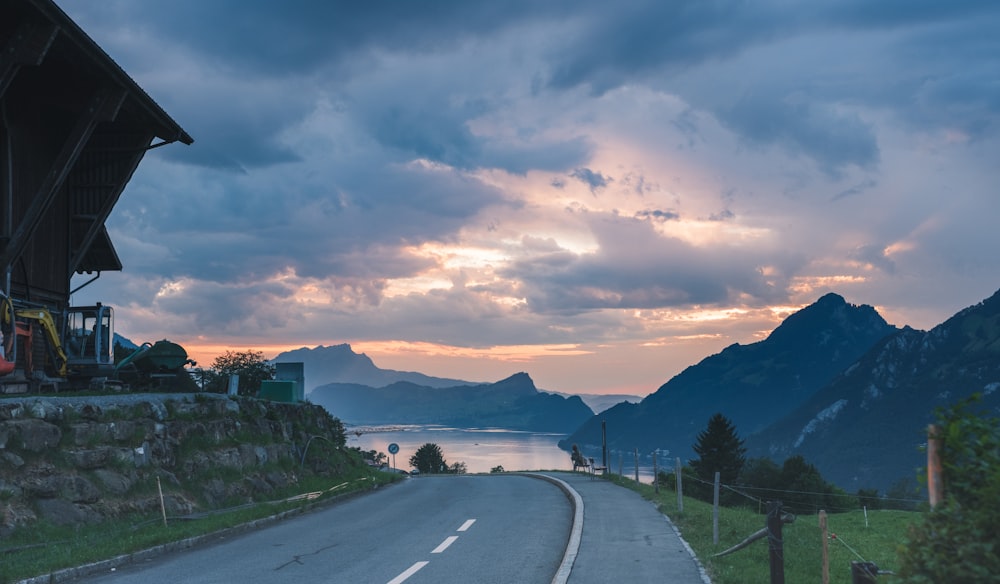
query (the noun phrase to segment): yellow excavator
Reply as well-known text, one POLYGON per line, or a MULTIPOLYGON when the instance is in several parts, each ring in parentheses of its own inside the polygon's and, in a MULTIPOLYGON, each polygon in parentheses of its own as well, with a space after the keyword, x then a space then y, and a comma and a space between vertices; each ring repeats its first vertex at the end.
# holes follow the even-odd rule
MULTIPOLYGON (((69 308, 65 311, 61 330, 48 308, 36 306, 16 306, 8 297, 0 296, 0 376, 12 373, 19 362, 23 367, 25 375, 31 377, 35 373, 36 365, 33 361, 35 324, 43 333, 50 363, 50 370, 58 379, 85 380, 113 374, 115 367, 113 348, 113 311, 111 307, 102 305, 69 308), (23 353, 19 360, 18 351, 23 353)), ((46 364, 40 364, 44 373, 46 364)))

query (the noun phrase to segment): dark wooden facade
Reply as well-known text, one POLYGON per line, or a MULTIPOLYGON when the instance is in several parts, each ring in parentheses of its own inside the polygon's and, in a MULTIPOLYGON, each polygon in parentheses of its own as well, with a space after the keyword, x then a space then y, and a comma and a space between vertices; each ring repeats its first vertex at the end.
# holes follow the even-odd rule
POLYGON ((148 148, 177 141, 189 144, 193 141, 150 97, 54 3, 48 0, 2 0, 0 8, 0 162, 0 287, 11 297, 60 308, 69 301, 70 278, 75 273, 121 270, 122 266, 103 224, 148 148))
POLYGON ((0 5, 0 223, 0 292, 15 301, 45 306, 57 314, 68 305, 72 275, 123 269, 104 224, 147 149, 175 142, 190 144, 192 140, 111 58, 50 0, 1 0, 0 5))

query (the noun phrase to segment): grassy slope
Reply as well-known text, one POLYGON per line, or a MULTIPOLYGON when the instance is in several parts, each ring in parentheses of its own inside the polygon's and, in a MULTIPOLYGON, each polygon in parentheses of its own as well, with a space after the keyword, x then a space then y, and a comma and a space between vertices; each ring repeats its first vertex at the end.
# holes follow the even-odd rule
POLYGON ((399 480, 400 475, 371 471, 359 467, 352 475, 329 478, 307 477, 292 490, 275 494, 275 502, 260 503, 202 516, 197 518, 171 519, 164 528, 161 514, 138 516, 81 527, 57 527, 43 523, 17 532, 0 542, 0 584, 4 584, 133 553, 161 545, 244 525, 253 521, 309 507, 353 493, 370 490, 377 485, 399 480), (286 502, 276 501, 306 493, 316 493, 315 497, 286 502))
MULTIPOLYGON (((714 584, 770 583, 768 546, 765 540, 760 540, 741 550, 719 558, 710 557, 741 542, 746 537, 765 526, 766 516, 745 508, 721 508, 719 520, 719 545, 713 545, 712 504, 685 497, 683 514, 677 511, 676 493, 663 487, 657 496, 651 485, 637 485, 634 481, 612 475, 610 479, 623 486, 638 491, 645 497, 657 503, 661 511, 670 517, 708 571, 714 584)), ((919 520, 920 513, 901 511, 869 511, 867 528, 863 510, 828 515, 828 532, 836 534, 837 539, 828 541, 831 584, 847 584, 851 583, 850 562, 860 560, 875 562, 881 570, 896 570, 898 566, 897 547, 904 538, 909 525, 919 520)), ((785 581, 791 583, 821 582, 822 539, 817 515, 805 515, 783 528, 785 581)))

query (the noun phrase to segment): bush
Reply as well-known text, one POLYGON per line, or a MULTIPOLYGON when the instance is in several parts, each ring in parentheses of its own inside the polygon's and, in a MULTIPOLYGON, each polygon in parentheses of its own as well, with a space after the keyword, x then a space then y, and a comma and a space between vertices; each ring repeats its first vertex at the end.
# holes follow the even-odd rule
POLYGON ((977 415, 971 411, 972 405, 980 398, 976 395, 950 408, 938 409, 937 417, 942 439, 941 450, 944 490, 944 500, 938 507, 924 514, 923 521, 914 525, 900 551, 901 568, 899 581, 911 584, 952 583, 979 583, 1000 581, 1000 537, 995 527, 1000 521, 1000 507, 996 503, 1000 498, 1000 421, 981 412, 977 415))

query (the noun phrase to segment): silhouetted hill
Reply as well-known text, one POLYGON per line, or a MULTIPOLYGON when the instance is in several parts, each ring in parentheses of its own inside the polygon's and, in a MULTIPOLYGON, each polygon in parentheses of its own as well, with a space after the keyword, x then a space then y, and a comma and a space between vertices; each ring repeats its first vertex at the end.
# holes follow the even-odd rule
POLYGON ((763 341, 747 345, 735 344, 684 370, 638 404, 620 404, 590 419, 559 445, 568 450, 574 443, 590 451, 601 450, 601 421, 606 421, 609 448, 631 452, 635 447, 645 454, 657 449, 686 461, 694 456, 692 446, 712 415, 718 411, 733 420, 741 437, 762 429, 794 410, 880 340, 896 331, 871 306, 847 304, 840 295, 829 294, 790 316, 763 341))
POLYGON ((340 383, 357 384, 374 387, 381 387, 397 382, 408 382, 427 387, 453 387, 461 385, 474 385, 478 382, 433 377, 416 372, 405 372, 378 368, 366 354, 356 354, 348 343, 332 346, 318 346, 312 349, 305 347, 277 355, 271 362, 304 362, 305 379, 307 392, 318 386, 336 382, 340 383))
MULTIPOLYGON (((637 403, 641 401, 642 397, 637 395, 623 394, 579 394, 579 396, 597 415, 614 406, 624 402, 631 403, 637 403)), ((567 394, 556 392, 551 392, 566 397, 574 394, 567 394)))
POLYGON ((530 377, 523 372, 495 383, 441 388, 423 386, 407 382, 398 382, 378 388, 358 384, 332 383, 318 387, 307 395, 310 401, 323 406, 333 415, 351 424, 435 424, 462 427, 488 427, 560 433, 569 432, 593 415, 593 411, 577 396, 564 397, 538 391, 530 377))
POLYGON ((748 455, 767 455, 779 461, 799 453, 817 466, 825 478, 851 491, 861 488, 887 489, 900 479, 916 477, 918 469, 926 465, 926 456, 919 447, 926 443, 926 426, 932 422, 935 408, 952 404, 978 391, 984 395, 982 406, 996 412, 1000 404, 1000 310, 1000 291, 983 302, 964 310, 927 332, 906 328, 882 340, 844 372, 771 427, 747 439, 748 455))

